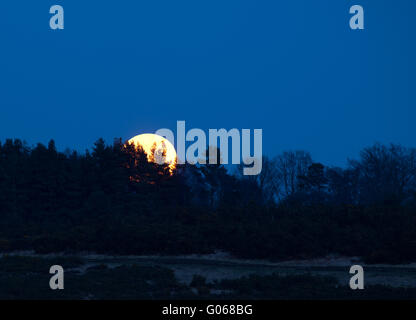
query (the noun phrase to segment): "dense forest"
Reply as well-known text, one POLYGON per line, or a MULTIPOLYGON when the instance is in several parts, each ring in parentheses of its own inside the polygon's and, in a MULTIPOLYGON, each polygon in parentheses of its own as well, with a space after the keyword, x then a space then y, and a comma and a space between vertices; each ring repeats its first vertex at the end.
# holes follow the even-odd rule
POLYGON ((100 138, 90 151, 80 154, 74 151, 58 152, 52 140, 47 146, 40 144, 30 149, 23 141, 10 139, 0 144, 0 252, 20 250, 34 250, 39 253, 84 251, 113 254, 168 254, 209 253, 220 249, 238 257, 277 260, 318 257, 333 254, 362 257, 368 263, 399 263, 416 261, 416 150, 396 145, 387 146, 376 144, 361 151, 359 160, 350 160, 346 168, 329 167, 314 161, 309 153, 304 151, 288 151, 272 159, 263 158, 263 171, 257 176, 243 176, 237 166, 233 172, 220 165, 179 165, 173 171, 166 165, 159 165, 150 161, 143 150, 118 139, 109 146, 100 138))

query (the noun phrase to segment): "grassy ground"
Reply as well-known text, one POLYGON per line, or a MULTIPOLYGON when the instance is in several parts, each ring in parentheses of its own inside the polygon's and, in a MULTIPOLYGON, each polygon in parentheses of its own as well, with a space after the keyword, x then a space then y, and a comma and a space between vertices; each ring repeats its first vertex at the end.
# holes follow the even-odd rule
MULTIPOLYGON (((278 268, 269 266, 240 264, 226 262, 204 261, 185 259, 132 259, 124 260, 115 258, 110 261, 103 259, 94 260, 74 257, 39 257, 5 256, 0 259, 0 299, 210 299, 348 299, 416 299, 416 287, 396 287, 371 283, 362 291, 354 291, 347 287, 348 281, 340 281, 339 274, 343 274, 342 279, 350 277, 345 267, 306 267, 294 269, 287 267, 278 268), (49 285, 49 267, 55 264, 62 265, 65 271, 65 290, 50 290, 49 285), (187 270, 187 277, 183 276, 187 270)), ((405 277, 415 278, 413 269, 409 270, 404 268, 392 270, 376 268, 366 274, 373 274, 384 277, 393 272, 402 272, 405 277)))

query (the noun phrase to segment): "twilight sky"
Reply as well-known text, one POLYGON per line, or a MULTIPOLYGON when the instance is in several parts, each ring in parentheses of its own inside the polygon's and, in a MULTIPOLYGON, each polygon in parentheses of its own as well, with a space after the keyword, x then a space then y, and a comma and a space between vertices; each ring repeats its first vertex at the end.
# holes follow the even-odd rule
POLYGON ((288 0, 284 1, 246 0, 160 0, 156 1, 28 0, 17 1, 1 0, 0 6, 0 142, 10 137, 26 140, 29 145, 54 139, 61 150, 67 147, 83 151, 101 136, 110 143, 114 137, 130 138, 135 135, 163 128, 176 129, 176 120, 185 120, 188 128, 239 128, 263 128, 263 154, 273 156, 285 150, 302 149, 310 151, 316 161, 334 165, 344 165, 347 157, 357 157, 359 150, 377 141, 416 147, 416 44, 416 2, 411 0, 386 1, 382 0, 288 0), (355 4, 363 5, 365 12, 365 31, 354 31, 349 28, 349 7, 355 4), (49 28, 49 8, 56 3, 65 8, 65 30, 54 31, 49 28))

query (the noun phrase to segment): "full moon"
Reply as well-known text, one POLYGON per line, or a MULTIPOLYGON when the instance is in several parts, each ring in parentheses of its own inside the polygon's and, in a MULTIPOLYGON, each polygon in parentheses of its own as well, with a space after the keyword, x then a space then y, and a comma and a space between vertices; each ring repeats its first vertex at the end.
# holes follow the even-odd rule
MULTIPOLYGON (((165 160, 164 162, 168 164, 171 169, 174 169, 176 165, 176 161, 177 155, 174 147, 170 141, 163 137, 155 134, 140 134, 127 141, 131 144, 134 144, 136 147, 140 145, 146 153, 149 161, 151 160, 152 152, 152 148, 156 147, 155 148, 155 154, 163 154, 164 149, 166 151, 165 156, 165 160)), ((157 162, 155 158, 155 162, 157 162)))

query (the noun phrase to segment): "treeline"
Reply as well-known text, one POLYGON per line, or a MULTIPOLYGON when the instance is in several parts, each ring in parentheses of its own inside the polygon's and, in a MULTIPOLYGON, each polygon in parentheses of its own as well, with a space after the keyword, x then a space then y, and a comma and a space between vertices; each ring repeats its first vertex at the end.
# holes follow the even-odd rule
POLYGON ((39 144, 31 149, 19 140, 6 140, 0 147, 0 251, 26 250, 30 249, 39 252, 71 252, 90 251, 115 254, 170 254, 207 253, 222 249, 239 257, 270 259, 306 258, 336 254, 364 257, 368 262, 407 262, 416 260, 416 203, 415 182, 416 154, 414 150, 395 145, 389 146, 375 145, 362 151, 360 160, 350 161, 348 168, 330 168, 314 162, 306 151, 286 152, 272 160, 264 158, 262 174, 252 177, 229 173, 222 165, 179 166, 172 173, 169 167, 151 162, 143 151, 118 139, 110 146, 100 138, 89 153, 80 154, 74 151, 58 152, 53 141, 46 146, 39 144))
POLYGON ((263 196, 271 202, 283 203, 288 202, 303 204, 310 204, 323 203, 335 205, 409 205, 415 202, 416 190, 416 150, 393 144, 389 146, 376 144, 361 151, 359 160, 348 160, 348 168, 326 167, 318 162, 314 162, 310 154, 304 151, 287 151, 273 159, 263 158, 263 170, 259 176, 247 178, 254 179, 263 191, 263 196))

